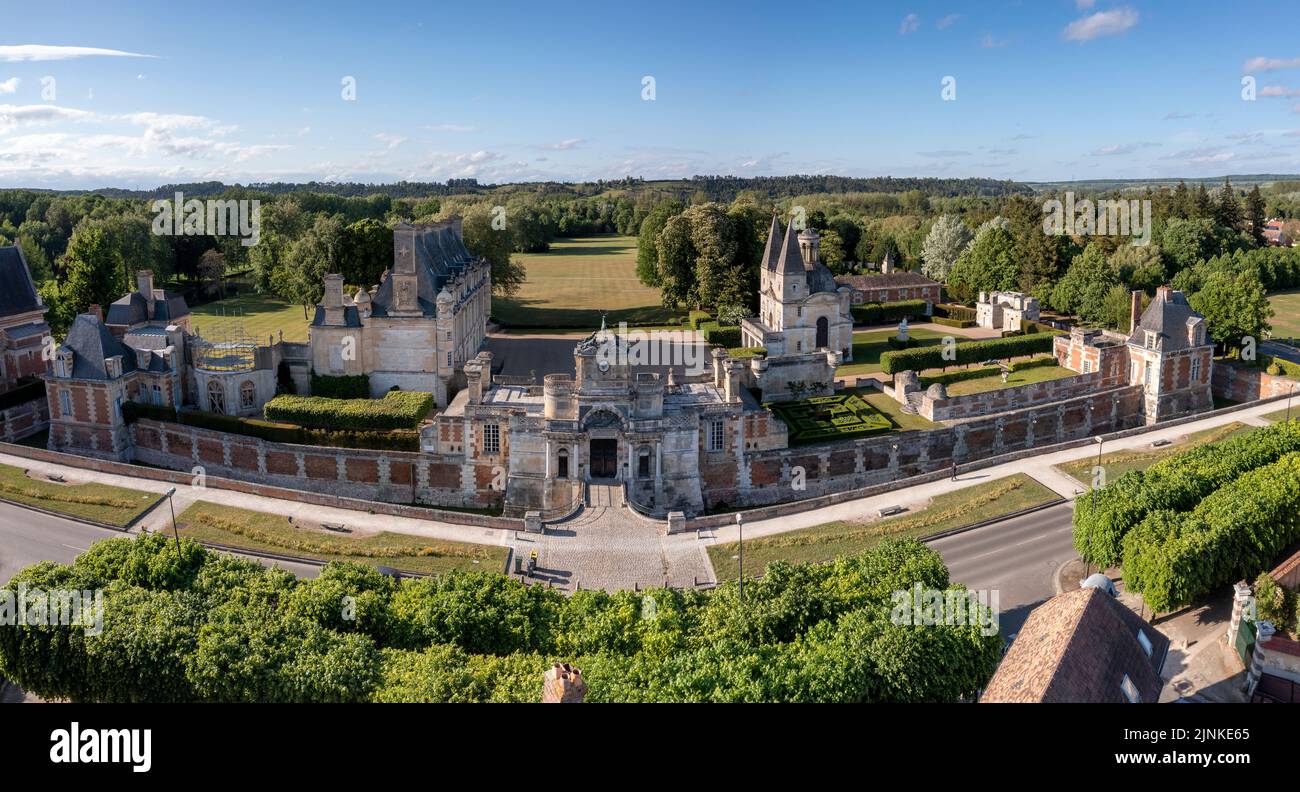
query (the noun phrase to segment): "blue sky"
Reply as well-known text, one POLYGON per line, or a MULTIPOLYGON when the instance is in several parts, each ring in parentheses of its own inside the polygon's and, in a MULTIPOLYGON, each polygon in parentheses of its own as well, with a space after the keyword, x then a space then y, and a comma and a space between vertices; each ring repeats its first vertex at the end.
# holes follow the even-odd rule
POLYGON ((1225 173, 1300 172, 1300 38, 1277 2, 1042 0, 1035 2, 572 3, 558 2, 177 3, 2 3, 0 17, 0 186, 133 187, 202 179, 395 181, 476 177, 482 182, 682 177, 702 173, 773 175, 796 173, 1005 178, 1027 180, 1212 176, 1225 173), (1255 78, 1257 100, 1242 100, 1244 75, 1255 78), (341 80, 356 78, 356 101, 343 100, 341 80), (942 80, 955 78, 956 101, 943 101, 942 80), (644 77, 654 77, 654 101, 643 100, 644 77))

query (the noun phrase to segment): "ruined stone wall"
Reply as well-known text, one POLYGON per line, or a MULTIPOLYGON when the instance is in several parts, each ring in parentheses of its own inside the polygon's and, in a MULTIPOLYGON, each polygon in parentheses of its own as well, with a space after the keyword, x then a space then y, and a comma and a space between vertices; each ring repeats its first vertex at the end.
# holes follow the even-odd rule
POLYGON ((435 454, 283 444, 172 423, 141 419, 130 425, 135 460, 185 472, 200 466, 206 475, 240 479, 283 488, 316 491, 351 498, 392 503, 484 508, 496 504, 504 494, 492 486, 496 479, 490 465, 467 464, 459 455, 435 454))
POLYGON ((996 455, 1050 445, 1140 425, 1141 387, 1123 386, 1051 404, 981 418, 935 430, 900 432, 863 439, 749 453, 735 477, 738 485, 730 487, 731 479, 703 469, 705 506, 714 510, 739 505, 757 506, 857 489, 950 468, 954 462, 961 464, 996 455))

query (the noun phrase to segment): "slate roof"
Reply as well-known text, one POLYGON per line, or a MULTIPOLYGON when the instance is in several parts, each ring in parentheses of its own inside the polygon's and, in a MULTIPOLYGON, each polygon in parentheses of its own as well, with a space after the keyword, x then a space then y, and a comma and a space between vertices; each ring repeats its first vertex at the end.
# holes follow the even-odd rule
MULTIPOLYGON (((356 328, 363 327, 358 310, 354 305, 349 306, 344 305, 344 322, 343 326, 356 328)), ((310 326, 324 326, 325 311, 324 306, 316 305, 314 316, 310 326)))
POLYGON ((162 291, 162 299, 154 299, 154 316, 148 316, 148 303, 144 296, 135 291, 113 302, 108 308, 105 320, 107 324, 122 326, 130 326, 149 321, 161 321, 172 322, 189 315, 190 310, 183 296, 175 293, 162 291))
POLYGON ((789 276, 803 273, 809 293, 828 292, 835 292, 838 286, 834 276, 826 266, 819 261, 816 265, 809 265, 804 259, 798 244, 798 233, 792 225, 787 226, 780 244, 775 243, 781 234, 779 222, 774 214, 761 265, 769 270, 789 276))
POLYGON ((74 353, 72 378, 105 380, 110 379, 106 370, 105 359, 117 355, 122 355, 122 374, 136 370, 136 357, 133 351, 120 342, 95 315, 83 314, 76 317, 63 345, 74 353))
POLYGON ((42 310, 30 272, 20 249, 16 246, 0 247, 0 317, 42 310))
POLYGON ((1162 336, 1162 351, 1171 352, 1191 348, 1192 344, 1188 332, 1189 320, 1204 320, 1203 316, 1196 312, 1188 303, 1183 293, 1164 286, 1157 290, 1156 296, 1143 313, 1129 341, 1139 346, 1145 346, 1145 331, 1154 331, 1162 336))
POLYGON ((880 274, 841 276, 836 279, 837 283, 862 291, 886 288, 905 288, 939 286, 937 282, 919 273, 909 272, 891 272, 893 273, 880 274))
MULTIPOLYGON (((417 280, 417 297, 422 314, 431 317, 436 314, 436 299, 443 286, 455 275, 463 272, 479 260, 465 248, 462 238, 450 224, 431 226, 410 226, 402 223, 395 229, 399 237, 412 228, 417 280)), ((372 299, 372 315, 385 317, 395 302, 393 291, 394 278, 388 277, 380 284, 372 299)))
POLYGON ((1157 703, 1163 684, 1160 676, 1170 641, 1120 601, 1100 589, 1088 587, 1060 594, 1032 611, 982 695, 981 702, 1018 703, 1125 703, 1121 683, 1127 674, 1143 703, 1157 703), (1152 651, 1149 656, 1136 637, 1141 630, 1151 643, 1152 651))

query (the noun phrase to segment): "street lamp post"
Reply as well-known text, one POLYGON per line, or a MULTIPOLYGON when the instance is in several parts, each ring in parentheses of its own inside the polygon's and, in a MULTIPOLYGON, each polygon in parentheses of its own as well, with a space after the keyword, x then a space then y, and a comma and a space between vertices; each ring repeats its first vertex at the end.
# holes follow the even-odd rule
MULTIPOLYGON (((1096 493, 1098 488, 1097 483, 1097 470, 1101 469, 1102 459, 1102 451, 1104 444, 1104 436, 1097 436, 1098 448, 1097 463, 1094 469, 1091 498, 1092 502, 1092 509, 1094 516, 1096 512, 1095 507, 1096 493)), ((1089 525, 1087 545, 1087 549, 1090 555, 1091 551, 1092 524, 1090 520, 1089 525)), ((1090 571, 1090 559, 1085 559, 1085 579, 1090 571)))
POLYGON ((164 494, 168 501, 171 517, 171 523, 173 530, 176 545, 179 557, 180 553, 179 537, 174 508, 173 497, 177 489, 173 487, 164 494))
POLYGON ((739 583, 738 598, 743 605, 743 587, 744 583, 743 562, 743 514, 737 513, 735 519, 739 534, 739 573, 738 577, 739 583))
POLYGON ((1288 398, 1286 416, 1286 420, 1288 424, 1290 420, 1291 403, 1296 387, 1296 385, 1292 385, 1288 393, 1288 398))

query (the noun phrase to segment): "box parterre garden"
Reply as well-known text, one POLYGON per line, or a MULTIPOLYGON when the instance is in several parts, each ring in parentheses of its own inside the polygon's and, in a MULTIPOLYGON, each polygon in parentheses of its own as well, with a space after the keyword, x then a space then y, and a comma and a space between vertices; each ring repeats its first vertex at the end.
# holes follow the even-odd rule
POLYGON ((970 699, 988 682, 1000 659, 1002 639, 981 629, 991 614, 978 612, 961 625, 892 618, 895 592, 950 589, 949 575, 938 553, 913 540, 898 540, 825 564, 769 564, 763 579, 746 582, 744 607, 732 582, 708 592, 666 589, 612 593, 584 590, 570 596, 487 572, 461 572, 396 582, 374 569, 351 563, 332 563, 310 580, 248 560, 207 551, 192 540, 147 534, 98 542, 68 566, 45 562, 22 569, 5 588, 52 589, 105 590, 103 630, 97 635, 69 626, 17 626, 0 631, 0 674, 40 697, 85 702, 339 702, 366 701, 448 702, 540 700, 543 672, 555 661, 570 661, 583 670, 592 702, 675 701, 943 702, 970 699), (647 619, 646 597, 656 603, 647 619))
POLYGON ((265 405, 265 414, 268 419, 317 428, 363 430, 415 429, 434 407, 434 396, 428 393, 399 391, 391 391, 381 399, 341 399, 313 396, 279 395, 265 405))

